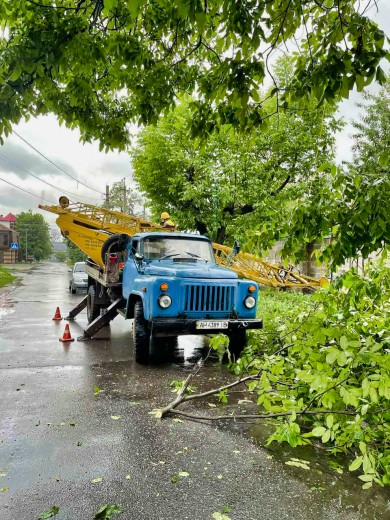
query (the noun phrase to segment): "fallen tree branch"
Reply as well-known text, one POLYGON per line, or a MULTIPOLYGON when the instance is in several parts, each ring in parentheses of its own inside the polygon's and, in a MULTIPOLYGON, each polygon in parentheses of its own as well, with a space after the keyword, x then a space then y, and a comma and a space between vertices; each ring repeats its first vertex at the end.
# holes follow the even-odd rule
POLYGON ((200 364, 195 371, 190 374, 184 382, 182 387, 178 393, 177 397, 169 404, 161 410, 161 415, 159 414, 160 418, 162 418, 174 411, 175 408, 180 404, 191 400, 204 398, 221 392, 222 391, 227 390, 247 381, 252 380, 259 380, 259 374, 252 375, 233 382, 215 389, 204 392, 198 394, 184 395, 186 390, 190 383, 199 371, 202 365, 200 364))
MULTIPOLYGON (((347 411, 343 410, 319 410, 305 411, 287 412, 283 412, 264 414, 251 414, 239 415, 235 414, 216 416, 215 417, 209 416, 201 416, 173 409, 169 412, 171 413, 184 416, 190 419, 211 421, 230 420, 238 421, 250 419, 269 419, 290 416, 294 414, 302 416, 307 415, 336 414, 354 416, 358 415, 358 412, 347 411)), ((373 413, 381 413, 380 412, 370 412, 373 413)))

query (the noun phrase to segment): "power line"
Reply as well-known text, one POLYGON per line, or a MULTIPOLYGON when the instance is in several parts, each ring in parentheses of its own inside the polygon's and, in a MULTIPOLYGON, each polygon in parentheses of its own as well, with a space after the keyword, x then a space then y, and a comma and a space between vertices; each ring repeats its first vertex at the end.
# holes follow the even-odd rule
MULTIPOLYGON (((79 195, 64 189, 61 189, 54 185, 42 179, 23 167, 20 166, 0 153, 0 157, 7 162, 17 168, 25 172, 40 181, 48 185, 58 191, 67 193, 78 198, 79 198, 79 195)), ((92 200, 96 201, 96 198, 86 197, 82 197, 92 200)))
POLYGON ((56 205, 56 203, 50 200, 43 197, 41 197, 21 188, 6 180, 0 177, 0 180, 12 186, 17 189, 37 198, 41 200, 46 200, 44 201, 49 202, 52 204, 56 205))
POLYGON ((74 180, 78 183, 102 195, 106 194, 89 186, 67 172, 51 160, 25 139, 14 130, 12 132, 24 142, 41 156, 55 167, 60 171, 68 176, 74 180))

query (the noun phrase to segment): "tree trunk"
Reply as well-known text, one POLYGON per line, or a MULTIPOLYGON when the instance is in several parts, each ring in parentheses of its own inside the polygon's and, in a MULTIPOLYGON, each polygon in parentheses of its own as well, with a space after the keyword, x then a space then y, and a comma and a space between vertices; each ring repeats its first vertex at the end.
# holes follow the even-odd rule
POLYGON ((219 244, 224 244, 224 242, 226 238, 226 226, 220 226, 217 231, 215 242, 219 244))

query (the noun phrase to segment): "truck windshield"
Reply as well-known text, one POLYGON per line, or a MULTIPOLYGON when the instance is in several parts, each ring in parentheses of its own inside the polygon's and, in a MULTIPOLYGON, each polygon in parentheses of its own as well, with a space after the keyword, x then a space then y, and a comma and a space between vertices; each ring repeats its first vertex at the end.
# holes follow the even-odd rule
POLYGON ((147 260, 159 260, 171 258, 174 259, 184 258, 188 259, 190 258, 204 260, 214 262, 214 257, 211 245, 208 241, 195 239, 191 239, 179 237, 162 237, 154 236, 146 238, 142 241, 142 253, 146 261, 147 260))

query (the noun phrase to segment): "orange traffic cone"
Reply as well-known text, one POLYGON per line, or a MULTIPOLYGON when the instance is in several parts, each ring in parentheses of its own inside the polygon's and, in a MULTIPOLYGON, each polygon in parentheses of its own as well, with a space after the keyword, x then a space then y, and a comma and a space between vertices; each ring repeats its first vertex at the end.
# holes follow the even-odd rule
POLYGON ((74 338, 71 337, 70 328, 69 330, 69 326, 68 322, 65 326, 65 331, 64 329, 63 337, 58 339, 60 340, 58 341, 65 342, 69 342, 74 341, 74 338))
POLYGON ((61 315, 59 307, 57 307, 55 313, 54 318, 53 316, 52 320, 57 321, 59 321, 63 319, 61 315))

